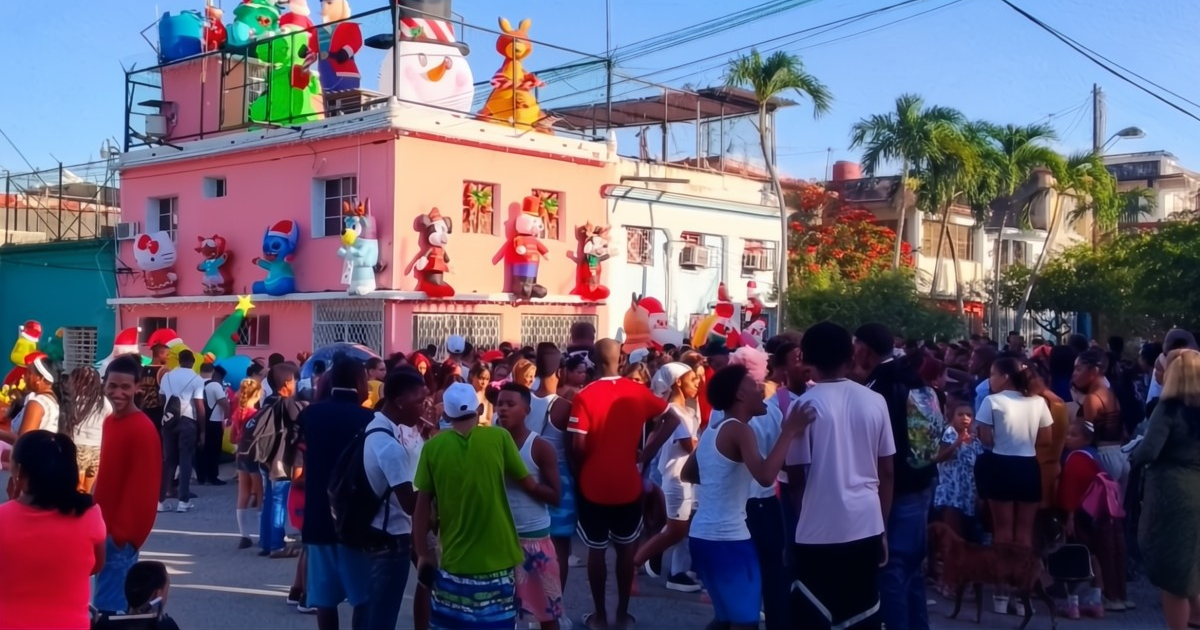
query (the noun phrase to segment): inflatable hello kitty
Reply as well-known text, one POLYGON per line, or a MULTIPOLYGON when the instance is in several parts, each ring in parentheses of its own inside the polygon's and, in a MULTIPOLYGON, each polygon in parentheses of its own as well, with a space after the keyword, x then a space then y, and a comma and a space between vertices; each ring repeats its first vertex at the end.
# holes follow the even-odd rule
POLYGON ((135 264, 143 273, 146 288, 152 296, 160 297, 175 295, 177 278, 174 268, 177 257, 176 247, 169 233, 164 230, 152 233, 142 233, 134 242, 134 254, 135 264))

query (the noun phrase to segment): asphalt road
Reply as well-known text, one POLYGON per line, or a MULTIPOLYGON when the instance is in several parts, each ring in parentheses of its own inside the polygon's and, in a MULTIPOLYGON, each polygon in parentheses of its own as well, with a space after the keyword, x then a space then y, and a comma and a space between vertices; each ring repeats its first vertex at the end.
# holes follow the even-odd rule
MULTIPOLYGON (((237 551, 238 537, 234 515, 236 491, 232 483, 222 487, 196 486, 196 508, 188 514, 160 513, 154 531, 141 554, 142 558, 159 560, 167 565, 173 583, 166 608, 183 629, 278 628, 315 628, 315 617, 301 614, 284 602, 296 569, 295 559, 272 559, 257 557, 257 547, 237 551)), ((699 594, 681 594, 663 588, 662 581, 641 576, 631 610, 638 620, 638 628, 705 628, 712 611, 699 594)), ((1060 628, 1086 630, 1164 627, 1156 593, 1144 583, 1130 586, 1130 595, 1139 605, 1135 611, 1109 615, 1101 620, 1060 621, 1060 628)), ((1020 619, 984 613, 982 627, 973 624, 973 604, 964 605, 964 619, 947 620, 952 605, 931 592, 930 618, 934 629, 1018 627, 1020 619)), ((591 608, 584 567, 572 569, 566 593, 567 612, 579 628, 579 617, 591 608)), ((397 628, 411 628, 411 599, 415 576, 411 574, 397 628)), ((1036 612, 1028 630, 1042 630, 1051 627, 1044 610, 1035 603, 1036 612)), ((343 627, 349 628, 349 608, 342 606, 343 627)), ((616 602, 611 580, 609 602, 616 602)), ((7 475, 0 473, 0 484, 7 482, 7 475)), ((223 471, 232 476, 232 466, 226 466, 223 471)))

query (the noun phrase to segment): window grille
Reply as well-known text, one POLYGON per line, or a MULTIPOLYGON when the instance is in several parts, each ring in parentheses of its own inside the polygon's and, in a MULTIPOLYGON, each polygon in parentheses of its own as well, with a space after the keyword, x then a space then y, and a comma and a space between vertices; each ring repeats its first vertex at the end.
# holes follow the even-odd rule
POLYGON ((528 314, 521 316, 520 340, 521 346, 535 346, 543 342, 550 342, 565 348, 570 338, 570 329, 575 323, 583 321, 591 323, 594 327, 598 325, 598 317, 591 315, 528 314))
POLYGON ((316 301, 313 305, 313 326, 312 349, 318 349, 337 342, 360 344, 369 348, 380 355, 384 355, 384 302, 380 300, 362 300, 349 299, 343 300, 316 301))
POLYGON ((88 366, 95 364, 98 341, 98 332, 96 327, 65 327, 63 337, 63 348, 64 352, 63 369, 67 373, 79 367, 88 366))
POLYGON ((413 315, 413 350, 421 350, 432 344, 437 348, 437 357, 445 357, 445 343, 448 336, 455 334, 463 336, 476 348, 497 348, 501 341, 501 331, 502 317, 498 314, 466 314, 418 313, 413 315))

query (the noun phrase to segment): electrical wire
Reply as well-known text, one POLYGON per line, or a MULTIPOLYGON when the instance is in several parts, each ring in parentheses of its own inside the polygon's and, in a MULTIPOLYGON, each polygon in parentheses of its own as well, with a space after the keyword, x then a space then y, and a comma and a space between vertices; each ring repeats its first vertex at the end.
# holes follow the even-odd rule
POLYGON ((1106 71, 1192 119, 1200 122, 1200 116, 1128 77, 1116 68, 1123 70, 1156 87, 1191 104, 1197 104, 1121 66, 1085 47, 1008 0, 999 0, 1027 20, 1045 31, 1106 71))
MULTIPOLYGON (((801 42, 879 15, 928 0, 905 0, 893 4, 781 35, 741 46, 737 48, 703 57, 633 77, 625 77, 612 82, 611 86, 629 83, 645 83, 645 79, 684 68, 694 68, 686 74, 675 77, 666 82, 673 82, 724 67, 727 63, 728 57, 749 49, 757 49, 761 52, 768 52, 801 42), (722 59, 721 63, 697 70, 694 65, 718 58, 722 59), (763 45, 786 40, 767 47, 763 45)), ((952 0, 948 3, 852 34, 857 35, 883 28, 939 10, 944 9, 964 0, 952 0)), ((597 91, 593 89, 560 95, 541 101, 543 106, 547 103, 575 97, 587 93, 597 91)), ((633 94, 645 88, 645 86, 638 87, 612 96, 613 100, 633 94)), ((809 48, 836 42, 835 40, 815 44, 809 48)))

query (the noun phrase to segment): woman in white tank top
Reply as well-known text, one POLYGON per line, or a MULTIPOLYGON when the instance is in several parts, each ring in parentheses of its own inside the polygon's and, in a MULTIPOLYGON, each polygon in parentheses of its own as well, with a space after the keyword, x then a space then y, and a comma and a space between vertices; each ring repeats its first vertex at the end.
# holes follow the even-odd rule
POLYGON ((701 585, 687 575, 690 565, 686 549, 689 526, 696 504, 693 485, 680 479, 683 465, 695 448, 700 422, 699 415, 691 408, 699 393, 699 380, 697 372, 683 362, 672 362, 661 367, 651 380, 651 388, 656 395, 669 401, 686 421, 681 422, 660 452, 657 465, 662 478, 661 486, 666 504, 667 526, 640 546, 635 557, 635 566, 646 563, 648 573, 654 574, 648 563, 651 558, 663 553, 663 566, 668 577, 666 588, 683 592, 700 591, 701 585))
POLYGON ((15 438, 34 430, 45 430, 58 433, 59 423, 59 405, 53 386, 58 377, 48 358, 42 356, 35 359, 29 364, 25 378, 26 387, 28 392, 23 407, 11 424, 12 438, 8 443, 15 443, 15 438))
POLYGON ((709 427, 701 437, 694 456, 684 465, 683 478, 697 483, 698 509, 691 526, 690 547, 693 564, 713 603, 715 621, 736 628, 758 628, 762 592, 761 575, 756 551, 745 522, 745 509, 751 478, 764 485, 773 481, 783 466, 789 445, 812 421, 813 415, 809 409, 793 410, 783 420, 780 438, 765 458, 760 456, 756 436, 747 424, 750 419, 766 412, 761 390, 743 365, 730 365, 716 372, 708 386, 708 398, 714 409, 724 412, 724 418, 709 427))

